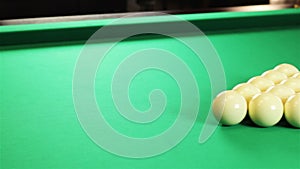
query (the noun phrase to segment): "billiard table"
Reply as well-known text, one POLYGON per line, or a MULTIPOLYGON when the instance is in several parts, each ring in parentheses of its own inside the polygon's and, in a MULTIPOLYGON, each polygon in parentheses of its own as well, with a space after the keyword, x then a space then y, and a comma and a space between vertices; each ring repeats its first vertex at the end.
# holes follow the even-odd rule
MULTIPOLYGON (((98 66, 96 72, 91 72, 93 78, 89 86, 74 84, 74 82, 85 82, 85 78, 77 79, 78 61, 90 56, 83 55, 87 45, 98 47, 109 46, 119 37, 113 33, 100 41, 85 43, 98 30, 117 19, 89 19, 83 20, 11 25, 0 26, 0 134, 0 165, 2 169, 19 168, 174 168, 300 168, 300 130, 292 127, 283 120, 273 127, 262 128, 255 125, 247 118, 240 124, 232 126, 218 125, 206 141, 199 142, 199 136, 207 123, 206 119, 210 112, 211 103, 216 93, 211 92, 213 82, 205 64, 194 52, 175 38, 156 34, 143 34, 124 38, 113 46, 98 66), (129 56, 149 48, 157 48, 172 54, 183 61, 196 82, 197 90, 192 92, 189 102, 200 106, 190 106, 197 109, 195 119, 184 118, 185 122, 192 124, 175 145, 171 136, 162 140, 163 144, 171 147, 167 150, 144 158, 132 157, 112 152, 95 140, 87 130, 86 126, 97 128, 97 123, 92 120, 99 117, 89 117, 92 124, 85 124, 78 113, 79 109, 75 97, 83 97, 80 102, 86 102, 84 109, 88 113, 94 105, 89 103, 89 98, 85 98, 84 90, 78 94, 78 90, 93 87, 93 99, 97 101, 97 105, 105 122, 115 131, 128 138, 148 139, 165 132, 176 122, 184 101, 181 96, 181 87, 173 76, 159 69, 144 69, 131 78, 130 84, 116 83, 113 78, 120 63, 129 56), (127 96, 135 110, 144 113, 162 103, 154 98, 152 102, 150 93, 155 89, 163 90, 166 102, 162 113, 156 120, 146 123, 140 123, 131 120, 120 114, 114 102, 119 95, 113 95, 111 83, 122 89, 127 86, 128 91, 116 90, 123 96, 127 96)), ((239 83, 247 82, 252 76, 257 76, 281 63, 289 63, 300 68, 300 9, 281 9, 281 10, 246 12, 224 12, 181 14, 175 16, 194 25, 204 33, 221 63, 220 69, 226 78, 221 83, 225 83, 225 89, 229 90, 239 83)), ((159 25, 170 22, 158 15, 133 17, 129 24, 132 28, 139 26, 159 25)), ((129 146, 121 139, 111 137, 108 141, 117 149, 126 148, 128 152, 139 152, 138 145, 129 146)), ((177 32, 179 37, 183 36, 190 40, 201 39, 204 35, 177 32)), ((101 126, 98 131, 99 139, 105 139, 111 134, 102 131, 101 126)), ((128 31, 128 25, 122 23, 118 25, 119 30, 128 31)), ((159 64, 164 55, 153 56, 159 64)), ((179 66, 177 73, 182 71, 179 66)), ((98 54, 96 49, 94 55, 98 54)))

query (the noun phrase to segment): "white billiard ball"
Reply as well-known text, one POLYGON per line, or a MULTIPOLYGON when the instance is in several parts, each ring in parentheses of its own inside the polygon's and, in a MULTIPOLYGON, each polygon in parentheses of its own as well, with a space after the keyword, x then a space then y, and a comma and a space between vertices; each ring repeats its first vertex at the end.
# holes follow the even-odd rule
POLYGON ((286 85, 288 87, 292 88, 296 93, 299 92, 300 92, 300 79, 298 78, 291 78, 287 79, 281 82, 280 84, 286 85))
POLYGON ((290 124, 295 127, 300 128, 300 93, 294 95, 289 98, 288 99, 285 104, 285 117, 286 119, 289 123, 290 124))
POLYGON ((295 78, 299 78, 300 80, 300 72, 296 73, 291 77, 295 78))
POLYGON ((270 93, 264 93, 256 95, 252 98, 249 104, 249 115, 252 121, 259 126, 264 127, 269 127, 274 125, 278 123, 281 119, 283 115, 283 108, 284 108, 281 100, 279 97, 274 95, 270 93))
POLYGON ((285 74, 279 71, 275 70, 270 70, 265 72, 262 74, 262 78, 263 77, 272 81, 276 84, 277 84, 284 80, 288 78, 289 77, 285 74))
POLYGON ((212 108, 213 110, 214 115, 219 122, 225 125, 235 125, 241 122, 245 117, 247 113, 247 103, 244 97, 238 93, 232 90, 228 90, 230 91, 225 91, 221 93, 214 99, 212 108))
POLYGON ((277 96, 282 100, 283 104, 284 104, 289 97, 295 94, 295 91, 292 89, 284 85, 275 85, 277 86, 273 86, 269 88, 266 92, 271 93, 277 96))
POLYGON ((257 76, 252 78, 247 82, 250 83, 259 89, 263 92, 269 88, 270 87, 275 85, 276 84, 272 81, 268 79, 264 78, 260 76, 257 76))
POLYGON ((240 84, 234 87, 233 90, 237 92, 243 96, 246 100, 249 105, 249 103, 250 101, 254 95, 261 93, 260 89, 254 86, 253 84, 249 83, 244 83, 240 84))
POLYGON ((284 63, 282 64, 281 64, 275 67, 274 70, 277 70, 281 72, 286 74, 287 76, 291 76, 296 73, 300 71, 294 66, 290 64, 284 63))

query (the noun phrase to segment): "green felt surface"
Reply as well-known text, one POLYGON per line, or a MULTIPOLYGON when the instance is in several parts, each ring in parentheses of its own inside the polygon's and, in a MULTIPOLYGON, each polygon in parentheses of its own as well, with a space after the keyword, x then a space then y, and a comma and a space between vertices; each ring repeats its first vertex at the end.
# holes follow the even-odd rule
MULTIPOLYGON (((198 83, 201 100, 198 118, 191 131, 183 141, 170 151, 155 157, 144 159, 130 159, 117 156, 103 150, 90 140, 79 124, 74 108, 72 96, 72 83, 73 73, 77 59, 84 45, 83 41, 19 45, 2 47, 0 53, 0 144, 0 168, 106 168, 300 168, 300 130, 282 125, 266 128, 261 128, 245 124, 228 127, 220 126, 209 140, 203 144, 198 144, 198 138, 210 105, 210 87, 209 78, 203 64, 193 54, 174 39, 166 38, 148 38, 144 39, 123 41, 117 45, 111 55, 98 70, 95 82, 96 86, 95 93, 99 105, 102 109, 106 118, 113 127, 120 132, 133 137, 148 137, 162 132, 174 122, 180 105, 180 92, 174 80, 166 74, 155 70, 145 71, 134 79, 131 86, 129 96, 136 108, 143 110, 149 109, 148 94, 154 88, 159 88, 163 90, 168 98, 168 104, 162 117, 149 125, 139 125, 128 122, 118 115, 117 111, 113 104, 108 88, 113 71, 121 59, 127 56, 130 52, 149 47, 158 47, 172 52, 185 61, 192 71, 198 83)), ((208 37, 216 49, 223 64, 226 76, 228 89, 284 62, 290 63, 300 68, 300 25, 281 25, 240 30, 211 32, 208 37)), ((199 14, 185 16, 193 20, 224 18, 228 13, 218 13, 208 16, 199 14)), ((265 12, 257 13, 230 13, 237 18, 241 16, 255 16, 258 20, 265 12)), ((22 25, 24 30, 40 26, 38 25, 22 25)), ((9 29, 4 27, 2 34, 9 29)), ((275 11, 274 13, 288 13, 275 11)), ((68 22, 61 25, 68 26, 68 22)), ((82 21, 83 26, 87 23, 82 21)), ((285 14, 288 19, 289 14, 285 14)))

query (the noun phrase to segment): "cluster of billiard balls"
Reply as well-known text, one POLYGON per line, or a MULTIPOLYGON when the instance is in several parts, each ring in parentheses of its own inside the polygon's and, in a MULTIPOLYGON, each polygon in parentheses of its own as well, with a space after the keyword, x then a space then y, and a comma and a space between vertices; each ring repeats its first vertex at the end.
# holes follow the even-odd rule
POLYGON ((290 64, 285 63, 277 66, 272 70, 265 71, 261 76, 252 77, 247 83, 243 83, 236 86, 231 90, 228 90, 220 93, 214 100, 212 109, 215 117, 221 123, 225 125, 234 125, 240 123, 246 116, 248 111, 250 119, 257 125, 263 127, 269 127, 277 124, 282 118, 284 116, 288 123, 296 128, 300 128, 300 72, 296 67, 290 64))

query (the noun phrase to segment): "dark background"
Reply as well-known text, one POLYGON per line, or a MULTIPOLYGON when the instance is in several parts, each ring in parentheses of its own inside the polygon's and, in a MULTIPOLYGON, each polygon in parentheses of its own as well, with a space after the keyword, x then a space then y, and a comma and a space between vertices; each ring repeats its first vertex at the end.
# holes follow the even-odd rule
POLYGON ((163 10, 191 10, 213 8, 217 7, 240 6, 249 5, 268 4, 270 0, 0 0, 0 19, 8 19, 27 18, 38 17, 61 16, 72 15, 95 14, 111 13, 122 12, 144 11, 163 10))

